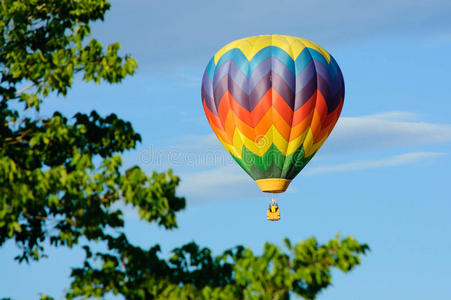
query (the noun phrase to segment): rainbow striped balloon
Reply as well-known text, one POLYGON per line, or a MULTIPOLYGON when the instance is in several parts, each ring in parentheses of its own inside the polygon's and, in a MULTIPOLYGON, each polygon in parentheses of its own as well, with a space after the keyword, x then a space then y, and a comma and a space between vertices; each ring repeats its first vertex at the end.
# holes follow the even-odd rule
POLYGON ((217 52, 207 65, 202 81, 202 99, 206 117, 219 140, 236 161, 257 183, 264 192, 284 192, 291 181, 308 163, 326 140, 338 120, 344 100, 344 83, 342 74, 334 58, 317 44, 301 38, 282 35, 265 35, 241 39, 230 43, 217 52))

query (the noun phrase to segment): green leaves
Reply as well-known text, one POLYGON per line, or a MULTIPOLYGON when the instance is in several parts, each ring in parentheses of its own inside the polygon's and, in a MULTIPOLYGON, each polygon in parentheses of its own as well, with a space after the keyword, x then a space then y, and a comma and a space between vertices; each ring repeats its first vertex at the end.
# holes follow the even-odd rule
POLYGON ((0 66, 0 90, 3 101, 15 99, 25 102, 27 108, 39 108, 39 104, 51 91, 65 96, 71 86, 75 74, 82 73, 85 80, 99 83, 102 79, 110 83, 119 82, 127 76, 133 74, 137 65, 135 60, 128 55, 121 57, 118 53, 120 46, 117 42, 110 45, 105 49, 97 40, 91 39, 87 44, 84 40, 90 33, 89 22, 97 20, 103 20, 103 16, 110 6, 108 2, 103 0, 89 1, 71 1, 49 0, 29 1, 3 0, 0 9, 0 66), (23 92, 17 89, 17 85, 33 87, 33 92, 23 92))
POLYGON ((294 245, 287 251, 267 242, 262 253, 259 257, 249 249, 245 249, 241 246, 226 251, 221 255, 214 257, 209 249, 200 247, 192 242, 172 251, 173 255, 166 261, 157 255, 160 250, 158 246, 145 250, 130 244, 124 235, 114 238, 110 236, 107 252, 93 254, 88 251, 83 268, 74 269, 72 273, 73 282, 67 295, 69 299, 81 297, 103 297, 110 292, 123 295, 127 299, 269 299, 289 299, 289 294, 293 293, 305 299, 315 299, 316 295, 331 284, 332 276, 331 272, 334 267, 347 273, 360 263, 359 258, 369 250, 367 245, 357 243, 351 236, 341 240, 338 236, 325 244, 319 244, 316 239, 311 238, 294 245))

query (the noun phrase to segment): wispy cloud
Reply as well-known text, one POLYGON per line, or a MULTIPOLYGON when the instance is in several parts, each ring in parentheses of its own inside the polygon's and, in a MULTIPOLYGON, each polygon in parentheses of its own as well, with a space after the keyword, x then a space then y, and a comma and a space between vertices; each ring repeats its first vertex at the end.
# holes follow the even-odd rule
POLYGON ((342 117, 326 143, 322 153, 327 154, 334 154, 346 152, 358 152, 388 148, 401 148, 417 146, 437 144, 451 142, 451 124, 439 124, 419 121, 419 115, 406 112, 389 112, 385 113, 358 117, 342 117))
POLYGON ((197 202, 203 202, 211 200, 230 199, 246 197, 260 196, 258 187, 248 175, 241 169, 238 166, 231 165, 198 172, 181 174, 182 179, 179 190, 180 194, 188 196, 188 199, 197 202))
POLYGON ((144 166, 148 165, 154 168, 157 167, 165 169, 169 168, 188 169, 194 169, 214 167, 220 167, 233 165, 234 161, 233 159, 222 146, 213 133, 206 135, 186 135, 181 137, 177 137, 166 141, 170 146, 157 147, 149 145, 138 152, 139 163, 144 166))
POLYGON ((303 174, 308 175, 316 175, 330 173, 335 173, 357 171, 381 168, 398 166, 410 164, 419 162, 427 159, 436 158, 440 156, 444 155, 444 153, 432 152, 416 152, 412 153, 407 153, 395 156, 377 160, 370 160, 354 162, 332 165, 324 166, 320 166, 306 170, 303 174))
MULTIPOLYGON (((230 165, 213 169, 190 173, 181 174, 182 181, 179 190, 180 194, 187 196, 190 201, 197 202, 207 202, 211 200, 215 200, 241 198, 261 197, 261 193, 257 186, 247 174, 237 166, 230 165)), ((308 168, 302 174, 312 176, 333 173, 353 172, 365 170, 400 166, 418 163, 427 160, 437 158, 446 154, 435 152, 412 152, 375 160, 368 160, 308 168)))
POLYGON ((366 116, 361 116, 364 118, 369 118, 382 120, 403 121, 413 121, 421 119, 421 115, 416 113, 403 111, 392 111, 390 112, 386 112, 368 115, 366 116))

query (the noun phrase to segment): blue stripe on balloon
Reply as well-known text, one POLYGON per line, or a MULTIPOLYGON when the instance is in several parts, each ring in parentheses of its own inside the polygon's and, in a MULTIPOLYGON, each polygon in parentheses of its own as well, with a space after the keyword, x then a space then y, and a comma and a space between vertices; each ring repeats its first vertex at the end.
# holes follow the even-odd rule
POLYGON ((211 64, 212 60, 207 67, 209 76, 212 81, 215 71, 223 64, 230 60, 232 60, 248 78, 252 75, 253 71, 266 59, 270 57, 274 57, 281 61, 296 77, 309 64, 312 59, 314 59, 322 63, 327 69, 332 79, 336 77, 338 70, 338 65, 331 55, 330 63, 328 63, 325 57, 319 52, 311 48, 306 47, 298 56, 294 61, 285 51, 278 47, 274 46, 269 46, 262 49, 254 55, 254 57, 249 62, 240 49, 236 48, 230 50, 223 54, 214 68, 211 64))
MULTIPOLYGON (((233 60, 233 61, 237 67, 238 66, 244 74, 248 74, 248 61, 240 49, 236 48, 230 50, 223 54, 216 65, 216 69, 218 69, 221 65, 229 60, 233 60)), ((213 79, 213 77, 210 78, 213 79)))
POLYGON ((209 62, 206 68, 206 71, 205 71, 209 78, 211 82, 213 82, 213 78, 215 71, 216 66, 215 68, 214 58, 212 58, 209 62))
POLYGON ((295 70, 292 58, 283 50, 281 48, 273 46, 269 46, 262 49, 252 58, 249 64, 249 72, 247 77, 249 77, 258 66, 262 62, 268 58, 271 57, 277 58, 280 61, 294 74, 295 70))

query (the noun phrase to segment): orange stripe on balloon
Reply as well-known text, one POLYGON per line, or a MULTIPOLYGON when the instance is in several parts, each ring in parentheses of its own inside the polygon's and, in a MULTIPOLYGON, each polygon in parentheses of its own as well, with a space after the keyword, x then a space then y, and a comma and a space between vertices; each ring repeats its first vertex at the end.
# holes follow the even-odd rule
POLYGON ((297 110, 294 112, 292 126, 296 126, 298 124, 303 121, 308 117, 312 115, 311 114, 315 106, 315 101, 317 94, 318 91, 315 91, 315 92, 309 100, 305 103, 297 110))
POLYGON ((341 101, 335 110, 326 116, 323 121, 321 130, 314 140, 315 143, 324 139, 324 138, 329 136, 336 124, 340 115, 342 107, 343 107, 343 101, 341 101))
POLYGON ((343 105, 343 102, 340 102, 339 106, 332 112, 326 116, 322 123, 322 127, 320 132, 317 137, 316 135, 315 138, 315 142, 320 141, 325 137, 329 136, 335 126, 335 125, 338 120, 339 116, 341 112, 341 109, 343 105))
MULTIPOLYGON (((258 103, 254 108, 251 113, 251 123, 247 122, 253 127, 255 127, 260 123, 261 119, 265 116, 272 106, 272 88, 270 88, 262 97, 258 103)), ((242 120, 245 121, 246 123, 246 120, 242 120)))
POLYGON ((267 133, 271 126, 274 126, 276 129, 284 138, 287 142, 289 140, 291 128, 289 125, 273 107, 272 109, 267 111, 267 112, 254 129, 248 125, 237 118, 233 111, 229 111, 229 113, 226 119, 225 130, 225 134, 229 137, 233 137, 236 128, 249 139, 257 142, 258 137, 263 136, 267 133))
POLYGON ((316 102, 315 109, 317 111, 322 122, 324 121, 328 113, 328 110, 327 103, 324 97, 320 91, 318 91, 317 94, 318 94, 316 102))
POLYGON ((265 114, 258 124, 255 126, 254 131, 254 135, 253 140, 257 143, 259 138, 266 134, 266 133, 274 122, 273 123, 272 116, 272 111, 270 108, 265 114))
POLYGON ((275 89, 270 88, 272 89, 272 104, 274 108, 281 116, 285 121, 288 124, 292 124, 293 118, 293 111, 291 108, 275 89))
POLYGON ((305 117, 309 116, 315 105, 315 100, 319 91, 316 91, 312 96, 304 105, 294 112, 292 110, 281 96, 271 87, 264 95, 254 109, 250 112, 239 104, 228 91, 223 95, 218 108, 218 115, 223 125, 229 110, 233 110, 240 120, 252 127, 256 126, 264 116, 269 109, 274 106, 279 113, 288 124, 292 124, 292 126, 296 126, 300 122, 304 121, 305 117))
POLYGON ((239 104, 232 96, 228 90, 223 96, 220 102, 218 109, 218 114, 220 118, 221 122, 224 122, 229 110, 233 110, 240 120, 248 124, 249 126, 254 127, 258 124, 260 120, 268 110, 272 106, 271 97, 267 97, 267 92, 261 99, 252 112, 250 112, 239 104))
POLYGON ((229 137, 224 130, 219 129, 221 128, 216 127, 214 123, 211 120, 211 118, 207 117, 208 121, 209 121, 210 125, 217 137, 221 139, 228 144, 232 145, 233 143, 233 138, 229 138, 229 137))
POLYGON ((219 128, 223 129, 223 126, 218 116, 213 113, 208 107, 205 102, 205 100, 203 100, 203 106, 206 116, 210 123, 215 125, 218 129, 219 128))
POLYGON ((304 133, 308 128, 310 124, 311 119, 313 115, 313 111, 311 111, 309 115, 302 121, 296 125, 297 126, 292 127, 290 135, 289 141, 293 141, 294 140, 304 133))
POLYGON ((331 122, 336 122, 339 117, 340 116, 343 105, 343 100, 342 98, 339 104, 336 109, 327 116, 324 122, 325 125, 322 126, 329 126, 331 122))
POLYGON ((313 117, 310 126, 310 128, 312 132, 313 136, 313 142, 315 143, 321 129, 321 119, 316 109, 313 113, 313 117))
POLYGON ((321 141, 322 136, 321 135, 321 130, 323 127, 323 123, 325 119, 327 116, 327 103, 322 94, 319 90, 317 93, 317 97, 315 107, 314 114, 311 125, 311 128, 313 136, 313 143, 317 143, 317 142, 321 141))
POLYGON ((273 124, 277 130, 287 142, 290 138, 291 127, 281 115, 273 108, 272 111, 272 118, 273 124))
POLYGON ((222 125, 224 126, 225 125, 225 121, 229 111, 231 109, 229 101, 227 95, 229 94, 228 90, 223 96, 219 104, 218 109, 218 115, 222 125))
POLYGON ((314 138, 314 143, 318 143, 316 142, 323 140, 323 138, 328 136, 331 132, 333 128, 332 123, 328 126, 322 127, 317 137, 316 135, 314 138))

